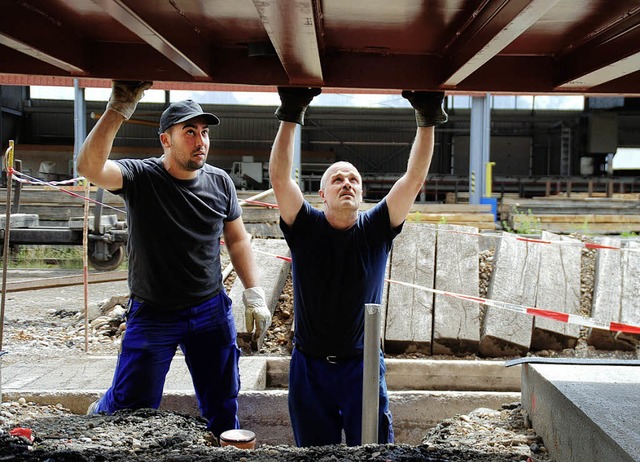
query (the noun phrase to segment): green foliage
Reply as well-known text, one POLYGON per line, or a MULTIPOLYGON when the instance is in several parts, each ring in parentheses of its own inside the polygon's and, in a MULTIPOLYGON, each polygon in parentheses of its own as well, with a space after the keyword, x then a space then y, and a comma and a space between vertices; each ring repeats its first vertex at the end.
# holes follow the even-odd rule
POLYGON ((19 246, 16 251, 12 251, 9 263, 9 268, 50 268, 73 269, 81 269, 83 266, 83 256, 82 247, 78 246, 19 246))
POLYGON ((420 222, 421 220, 421 215, 419 211, 414 212, 410 213, 409 213, 406 220, 408 222, 420 222))
POLYGON ((638 234, 634 231, 625 231, 621 233, 620 232, 620 237, 623 238, 627 238, 638 237, 638 234))
POLYGON ((538 234, 541 232, 542 228, 540 219, 535 216, 529 208, 526 213, 519 210, 515 204, 512 208, 512 213, 513 217, 519 217, 513 220, 515 224, 517 221, 517 229, 511 229, 506 222, 503 221, 503 227, 506 231, 518 234, 538 234))

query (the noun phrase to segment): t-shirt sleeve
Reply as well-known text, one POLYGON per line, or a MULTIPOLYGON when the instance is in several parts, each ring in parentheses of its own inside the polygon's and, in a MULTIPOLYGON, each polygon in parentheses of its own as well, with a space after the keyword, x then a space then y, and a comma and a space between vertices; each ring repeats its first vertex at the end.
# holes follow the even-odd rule
POLYGON ((287 225, 280 216, 279 224, 282 231, 285 237, 290 238, 294 235, 298 233, 305 228, 312 218, 312 213, 313 209, 308 201, 304 200, 302 204, 301 208, 297 214, 295 219, 292 225, 287 225))
POLYGON ((240 217, 242 213, 242 209, 239 203, 235 186, 229 175, 225 173, 222 177, 224 184, 224 188, 228 195, 228 199, 227 216, 224 221, 231 221, 235 220, 240 217))

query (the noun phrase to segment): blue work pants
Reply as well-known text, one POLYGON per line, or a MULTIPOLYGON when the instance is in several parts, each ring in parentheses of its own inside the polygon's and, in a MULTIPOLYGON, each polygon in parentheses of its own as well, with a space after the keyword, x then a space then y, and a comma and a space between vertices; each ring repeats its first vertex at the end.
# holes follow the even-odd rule
POLYGON ((198 305, 178 311, 162 311, 144 302, 130 300, 127 315, 127 327, 123 338, 112 385, 98 403, 94 412, 105 412, 109 414, 122 409, 158 408, 161 401, 166 375, 179 345, 191 375, 200 411, 208 423, 208 427, 216 437, 226 430, 239 428, 237 397, 240 388, 239 363, 240 351, 236 343, 236 330, 229 296, 223 291, 214 297, 198 305))
MULTIPOLYGON (((362 439, 363 358, 329 361, 325 358, 309 357, 294 347, 290 365, 288 402, 291 421, 296 445, 302 447, 340 444, 342 440, 342 431, 344 430, 346 445, 351 446, 361 445, 362 439)), ((380 352, 379 414, 378 431, 378 444, 394 443, 394 436, 385 377, 386 368, 382 352, 380 352)))

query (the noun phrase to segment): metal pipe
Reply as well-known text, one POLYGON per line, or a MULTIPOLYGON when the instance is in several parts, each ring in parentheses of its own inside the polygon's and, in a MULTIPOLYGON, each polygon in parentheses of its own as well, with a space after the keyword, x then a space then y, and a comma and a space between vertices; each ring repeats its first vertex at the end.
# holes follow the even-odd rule
POLYGON ((362 419, 362 444, 378 444, 378 439, 380 363, 380 333, 381 329, 380 325, 382 305, 378 304, 365 304, 364 349, 363 382, 362 419))
POLYGON ((7 276, 10 248, 9 249, 10 239, 9 241, 11 218, 11 201, 12 179, 12 175, 14 164, 14 140, 9 140, 9 147, 6 152, 4 158, 7 175, 6 202, 5 221, 3 250, 3 265, 2 286, 0 306, 0 352, 3 346, 4 324, 6 293, 7 276))

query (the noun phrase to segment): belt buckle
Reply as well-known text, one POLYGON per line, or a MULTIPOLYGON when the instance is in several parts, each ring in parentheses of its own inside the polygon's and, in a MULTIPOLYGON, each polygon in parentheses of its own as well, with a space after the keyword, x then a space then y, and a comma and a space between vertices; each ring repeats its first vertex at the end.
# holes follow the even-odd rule
POLYGON ((338 357, 334 355, 329 355, 331 356, 326 356, 326 361, 331 364, 338 364, 338 357))

